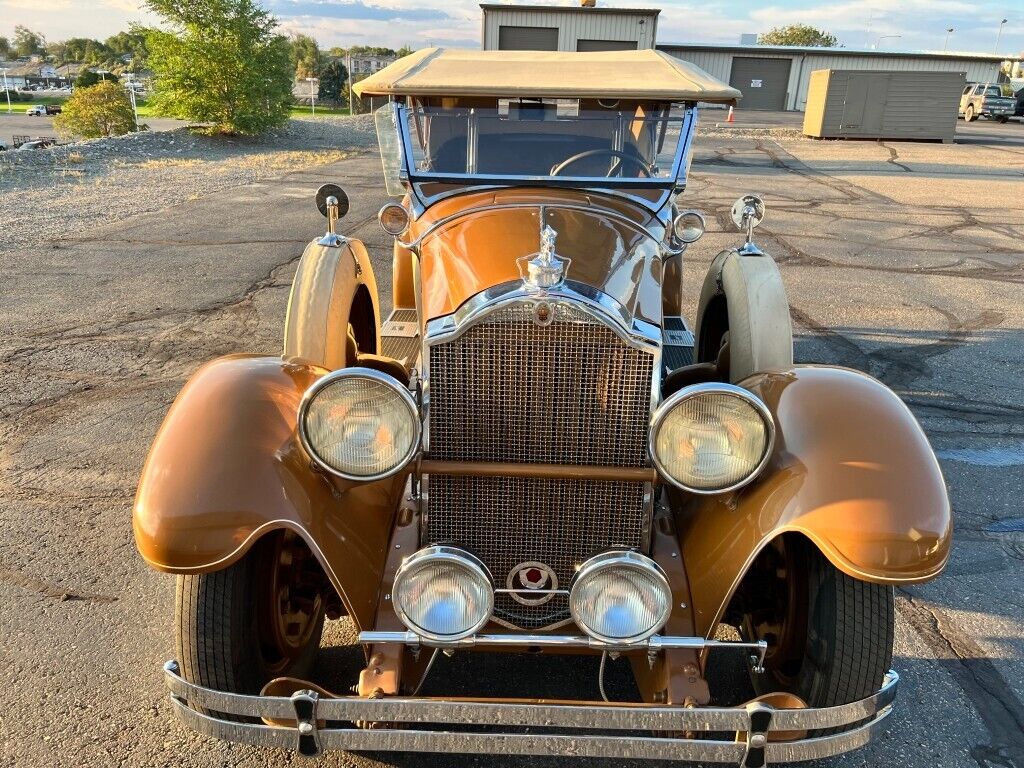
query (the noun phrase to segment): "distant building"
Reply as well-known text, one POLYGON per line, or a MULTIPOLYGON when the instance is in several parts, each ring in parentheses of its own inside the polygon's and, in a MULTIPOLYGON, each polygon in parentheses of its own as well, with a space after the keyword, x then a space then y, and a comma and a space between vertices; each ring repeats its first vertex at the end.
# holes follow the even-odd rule
POLYGON ((515 5, 492 3, 481 3, 483 15, 482 45, 483 49, 522 50, 593 51, 648 49, 655 46, 659 9, 618 8, 604 7, 587 2, 579 6, 515 5))
POLYGON ((673 56, 690 62, 741 91, 744 96, 739 103, 740 109, 781 110, 803 111, 806 105, 810 76, 813 71, 826 69, 843 70, 944 72, 963 72, 967 81, 984 82, 997 81, 1004 58, 990 54, 942 52, 902 52, 813 47, 746 45, 659 44, 657 48, 673 56))
POLYGON ((398 58, 395 56, 364 54, 350 56, 346 63, 351 66, 351 71, 353 78, 359 79, 363 76, 372 74, 384 68, 394 62, 398 58))

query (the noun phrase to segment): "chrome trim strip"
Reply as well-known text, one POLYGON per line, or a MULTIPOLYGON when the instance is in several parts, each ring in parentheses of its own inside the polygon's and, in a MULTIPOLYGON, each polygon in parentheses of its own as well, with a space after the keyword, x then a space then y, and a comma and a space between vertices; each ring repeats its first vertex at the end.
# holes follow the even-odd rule
POLYGON ((164 675, 176 716, 186 725, 203 734, 242 743, 289 749, 301 749, 303 737, 315 744, 317 749, 376 750, 557 755, 703 761, 756 765, 814 759, 838 754, 869 743, 891 711, 899 680, 897 673, 889 671, 878 693, 861 701, 824 709, 777 709, 755 701, 744 707, 694 707, 615 704, 603 706, 452 701, 439 699, 397 698, 321 697, 311 691, 301 691, 290 697, 243 696, 199 687, 182 679, 176 661, 164 664, 164 675), (317 720, 336 724, 360 721, 560 728, 670 732, 746 732, 746 742, 654 736, 584 735, 569 733, 483 733, 470 731, 365 729, 350 727, 317 727, 317 720), (312 705, 316 718, 300 720, 297 727, 232 722, 196 712, 198 706, 222 713, 296 722, 297 700, 312 705), (772 731, 838 727, 869 718, 867 723, 837 734, 786 742, 765 741, 772 731), (769 715, 767 729, 755 730, 751 719, 756 715, 769 715), (763 747, 764 762, 757 762, 753 753, 763 747))
POLYGON ((717 382, 708 382, 685 387, 671 396, 660 405, 652 416, 649 437, 649 456, 663 479, 680 489, 699 495, 716 495, 739 489, 756 479, 771 458, 775 442, 775 425, 773 416, 762 400, 750 391, 732 384, 717 382), (667 472, 658 457, 655 448, 655 444, 659 428, 664 420, 679 403, 691 398, 709 393, 726 394, 744 400, 756 410, 765 424, 768 438, 764 453, 754 470, 743 479, 726 487, 713 489, 703 489, 692 487, 678 481, 667 472))

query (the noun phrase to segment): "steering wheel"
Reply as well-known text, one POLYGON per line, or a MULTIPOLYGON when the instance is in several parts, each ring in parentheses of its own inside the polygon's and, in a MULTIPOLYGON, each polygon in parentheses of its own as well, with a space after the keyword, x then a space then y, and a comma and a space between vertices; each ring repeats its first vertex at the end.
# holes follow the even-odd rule
POLYGON ((624 162, 632 163, 637 166, 643 175, 648 178, 652 177, 650 167, 642 159, 619 150, 607 149, 596 149, 578 153, 553 166, 550 172, 550 176, 559 176, 569 166, 579 161, 593 157, 605 155, 618 159, 606 173, 606 177, 612 177, 620 170, 624 162))

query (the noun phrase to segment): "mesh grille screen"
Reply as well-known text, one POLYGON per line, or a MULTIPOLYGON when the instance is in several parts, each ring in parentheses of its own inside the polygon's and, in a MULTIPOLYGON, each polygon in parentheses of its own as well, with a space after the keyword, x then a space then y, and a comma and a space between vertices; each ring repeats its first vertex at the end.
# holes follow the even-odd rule
MULTIPOLYGON (((454 341, 430 347, 429 395, 430 458, 449 460, 599 465, 634 467, 646 466, 653 357, 628 346, 612 331, 582 311, 557 305, 551 326, 536 325, 530 304, 517 304, 493 313, 454 341)), ((473 551, 491 570, 498 588, 503 588, 513 567, 528 560, 545 563, 557 574, 560 588, 567 588, 578 563, 609 546, 639 547, 643 544, 644 484, 567 480, 431 476, 424 544, 445 542, 473 551)), ((527 630, 559 624, 569 618, 566 596, 558 595, 543 605, 524 606, 505 593, 496 596, 496 617, 527 630)))

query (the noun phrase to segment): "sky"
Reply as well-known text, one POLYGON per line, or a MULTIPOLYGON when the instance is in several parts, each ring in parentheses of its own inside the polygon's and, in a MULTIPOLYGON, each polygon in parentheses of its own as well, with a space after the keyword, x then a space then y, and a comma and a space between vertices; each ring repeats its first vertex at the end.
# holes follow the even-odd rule
MULTIPOLYGON (((659 43, 738 43, 741 33, 760 33, 782 24, 807 23, 835 34, 844 47, 886 50, 942 50, 948 27, 952 27, 948 50, 994 53, 1000 21, 1005 18, 998 52, 1014 57, 1024 51, 1024 0, 765 0, 761 2, 661 0, 597 0, 603 6, 662 7, 657 36, 659 43)), ((278 18, 284 31, 311 34, 323 48, 353 45, 381 45, 389 47, 437 45, 479 47, 481 10, 476 0, 263 0, 262 4, 278 18)), ((140 0, 0 0, 0 36, 11 36, 19 23, 43 34, 50 41, 74 36, 104 39, 134 22, 153 24, 158 20, 140 8, 140 0)), ((576 4, 567 0, 550 0, 551 5, 576 4)))

